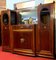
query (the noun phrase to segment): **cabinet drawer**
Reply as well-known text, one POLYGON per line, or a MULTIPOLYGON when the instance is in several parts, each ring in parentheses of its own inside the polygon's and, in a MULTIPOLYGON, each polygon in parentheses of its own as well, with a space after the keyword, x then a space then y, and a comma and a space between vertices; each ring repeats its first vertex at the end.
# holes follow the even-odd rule
POLYGON ((16 29, 33 29, 33 25, 20 25, 16 26, 12 26, 12 29, 18 30, 16 29))

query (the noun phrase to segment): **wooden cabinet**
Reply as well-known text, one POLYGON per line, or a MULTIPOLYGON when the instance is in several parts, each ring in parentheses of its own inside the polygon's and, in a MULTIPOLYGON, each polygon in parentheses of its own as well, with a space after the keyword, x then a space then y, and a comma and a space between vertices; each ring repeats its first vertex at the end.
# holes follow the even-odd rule
POLYGON ((40 56, 53 58, 55 56, 56 46, 56 25, 55 21, 56 23, 55 16, 55 10, 54 12, 55 8, 55 3, 51 3, 47 4, 40 4, 38 7, 38 11, 37 9, 38 15, 37 13, 38 17, 38 24, 34 25, 36 24, 19 24, 17 23, 21 23, 16 20, 19 19, 20 22, 21 17, 20 19, 20 15, 18 16, 19 18, 17 18, 17 14, 15 11, 5 10, 7 11, 2 11, 1 18, 1 25, 2 33, 1 31, 2 35, 2 49, 5 51, 11 51, 13 53, 22 54, 23 55, 36 56, 40 56))
POLYGON ((54 18, 55 20, 55 3, 51 3, 49 4, 40 4, 38 7, 38 11, 37 9, 38 13, 38 24, 36 28, 36 33, 37 31, 36 36, 36 52, 37 56, 50 57, 54 57, 55 53, 55 48, 54 46, 55 42, 54 44, 55 40, 55 37, 54 39, 55 34, 54 29, 55 31, 54 25, 55 25, 54 21, 55 22, 54 18))
POLYGON ((13 49, 14 53, 26 55, 35 56, 35 40, 34 33, 35 35, 34 30, 34 25, 19 25, 17 26, 12 26, 13 31, 12 29, 13 33, 13 37, 14 41, 13 39, 14 44, 13 42, 13 47, 14 51, 13 49))
POLYGON ((3 50, 6 51, 4 50, 9 51, 10 49, 10 35, 9 22, 9 12, 5 11, 3 11, 1 17, 1 27, 2 39, 2 50, 3 50))
POLYGON ((16 17, 17 16, 15 11, 8 10, 4 10, 3 12, 2 10, 1 17, 1 28, 2 40, 2 50, 7 51, 11 51, 12 47, 12 39, 11 34, 12 36, 11 31, 11 25, 16 24, 17 19, 15 19, 16 17), (15 22, 15 20, 16 20, 16 21, 15 22))

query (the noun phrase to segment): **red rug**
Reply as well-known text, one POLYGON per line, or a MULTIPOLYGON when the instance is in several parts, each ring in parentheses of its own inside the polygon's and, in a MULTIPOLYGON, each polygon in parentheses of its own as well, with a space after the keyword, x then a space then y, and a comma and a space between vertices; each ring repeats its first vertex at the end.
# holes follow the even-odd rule
POLYGON ((7 52, 3 52, 1 48, 0 49, 0 60, 55 60, 53 59, 44 58, 38 57, 33 57, 23 56, 15 54, 14 54, 7 52))

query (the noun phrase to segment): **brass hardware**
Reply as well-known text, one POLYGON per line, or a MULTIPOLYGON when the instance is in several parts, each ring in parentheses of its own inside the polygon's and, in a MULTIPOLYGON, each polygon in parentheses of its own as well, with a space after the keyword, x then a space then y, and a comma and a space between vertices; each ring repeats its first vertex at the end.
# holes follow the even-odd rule
POLYGON ((23 38, 21 38, 20 41, 22 43, 26 40, 23 38))
POLYGON ((7 27, 4 28, 7 29, 7 27))
POLYGON ((21 26, 20 29, 21 27, 21 29, 25 27, 21 26))
POLYGON ((46 29, 46 26, 44 26, 44 29, 46 29))

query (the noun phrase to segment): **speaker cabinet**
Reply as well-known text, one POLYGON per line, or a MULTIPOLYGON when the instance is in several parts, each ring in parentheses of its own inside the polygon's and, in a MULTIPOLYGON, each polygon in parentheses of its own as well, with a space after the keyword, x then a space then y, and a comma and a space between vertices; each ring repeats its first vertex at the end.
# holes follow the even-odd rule
POLYGON ((12 48, 11 44, 12 46, 12 38, 11 25, 13 25, 17 24, 17 16, 15 11, 9 10, 4 10, 3 12, 2 10, 1 17, 1 28, 2 32, 1 30, 2 38, 2 47, 4 51, 11 51, 11 46, 12 48))
POLYGON ((56 39, 54 38, 55 34, 55 26, 54 28, 55 22, 54 24, 55 20, 55 3, 50 3, 48 4, 40 4, 38 7, 38 11, 37 9, 38 13, 38 24, 36 28, 36 54, 37 56, 50 57, 54 57, 55 53, 55 41, 56 39))

